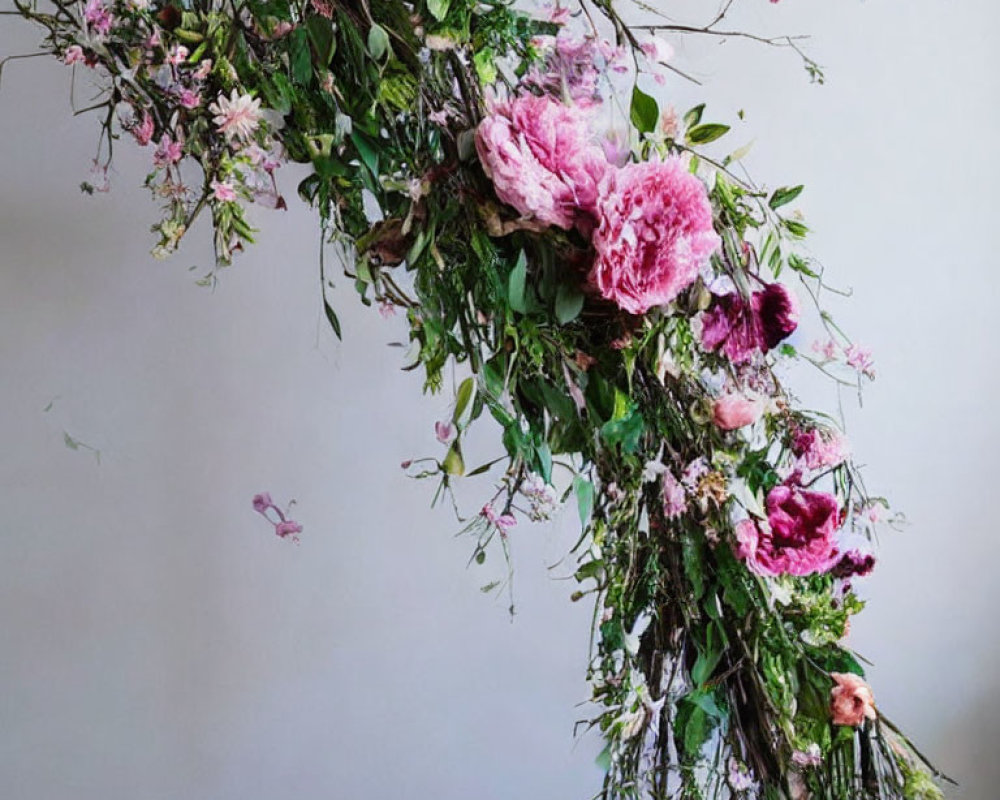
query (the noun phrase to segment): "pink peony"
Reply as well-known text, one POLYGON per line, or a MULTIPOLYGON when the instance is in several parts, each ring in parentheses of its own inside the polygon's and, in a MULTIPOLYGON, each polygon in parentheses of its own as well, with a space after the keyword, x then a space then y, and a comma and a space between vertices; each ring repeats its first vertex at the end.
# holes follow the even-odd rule
POLYGON ((734 430, 754 423, 760 416, 763 410, 763 402, 758 399, 750 399, 738 394, 726 394, 716 399, 713 408, 713 421, 721 430, 734 430))
POLYGON ((736 525, 736 555, 754 571, 768 575, 804 575, 827 572, 836 564, 839 556, 835 540, 838 512, 837 500, 827 493, 807 491, 783 485, 771 490, 766 499, 768 524, 764 525, 753 520, 744 520, 736 525))
POLYGON ((862 678, 854 674, 833 672, 831 676, 836 684, 831 690, 831 714, 832 722, 836 725, 851 726, 855 727, 861 724, 866 717, 873 720, 877 717, 872 690, 862 678))
POLYGON ((848 452, 847 444, 843 437, 836 431, 832 429, 811 428, 807 430, 800 430, 794 434, 791 446, 792 451, 799 459, 800 465, 811 470, 815 470, 839 465, 847 458, 848 452))
POLYGON ((491 112, 480 124, 476 133, 476 147, 484 169, 493 181, 497 196, 524 216, 568 230, 594 212, 598 194, 598 186, 608 167, 606 157, 589 132, 587 115, 579 109, 567 106, 548 96, 524 95, 509 101, 496 103, 491 112))
POLYGON ((711 207, 704 184, 689 172, 682 158, 672 157, 665 161, 631 164, 609 173, 601 187, 602 196, 597 209, 598 227, 593 236, 596 257, 591 277, 602 296, 632 314, 643 314, 652 307, 669 303, 696 279, 700 269, 719 246, 720 240, 713 228, 711 207))
POLYGON ((774 347, 795 330, 798 324, 799 310, 798 300, 792 292, 781 283, 765 284, 764 289, 752 293, 749 303, 737 292, 721 295, 702 318, 702 345, 707 350, 721 350, 734 364, 750 361, 756 352, 766 352, 774 347))

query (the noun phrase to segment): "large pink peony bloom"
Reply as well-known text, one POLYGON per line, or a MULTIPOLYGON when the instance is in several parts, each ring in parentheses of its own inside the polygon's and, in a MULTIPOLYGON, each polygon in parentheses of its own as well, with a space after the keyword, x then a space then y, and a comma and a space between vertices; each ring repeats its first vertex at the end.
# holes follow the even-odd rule
POLYGON ((866 717, 873 720, 877 717, 873 694, 869 685, 859 676, 848 673, 835 673, 830 673, 835 683, 831 691, 831 716, 833 724, 848 726, 859 726, 866 717))
POLYGON ((768 526, 763 526, 751 520, 745 520, 737 526, 737 556, 746 561, 751 568, 760 573, 772 575, 790 574, 799 576, 830 571, 839 558, 835 538, 838 516, 837 500, 831 495, 782 485, 771 490, 766 499, 768 526))
POLYGON ((737 292, 720 296, 712 307, 702 316, 702 345, 708 350, 720 349, 734 364, 750 361, 756 352, 767 352, 792 333, 797 327, 799 315, 799 305, 796 296, 781 283, 765 284, 764 289, 753 292, 749 303, 737 292))
POLYGON ((665 161, 631 164, 607 174, 598 208, 598 227, 593 236, 596 257, 591 278, 603 296, 632 314, 642 314, 654 306, 667 304, 696 279, 700 268, 719 247, 720 239, 713 229, 711 208, 705 187, 699 179, 690 173, 682 159, 674 157, 665 161))
POLYGON ((480 124, 476 133, 476 146, 483 167, 492 180, 498 197, 527 217, 568 230, 594 212, 598 196, 598 186, 608 168, 607 160, 589 130, 587 112, 563 104, 551 97, 526 94, 494 105, 491 112, 480 124))

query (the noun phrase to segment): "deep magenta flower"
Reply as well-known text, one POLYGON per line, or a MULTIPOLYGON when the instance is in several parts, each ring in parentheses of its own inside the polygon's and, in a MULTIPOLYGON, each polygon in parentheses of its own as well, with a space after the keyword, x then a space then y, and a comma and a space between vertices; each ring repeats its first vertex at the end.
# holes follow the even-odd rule
POLYGON ((874 554, 858 549, 853 549, 845 552, 833 567, 831 572, 835 577, 846 580, 855 577, 865 577, 873 571, 876 561, 874 554))
POLYGON ((748 303, 737 291, 719 296, 715 303, 702 317, 702 346, 707 350, 721 350, 732 363, 744 363, 751 360, 757 352, 767 352, 796 330, 799 317, 799 304, 795 295, 782 283, 770 283, 761 290, 753 292, 748 303))
POLYGON ((665 161, 630 164, 618 170, 610 171, 601 187, 601 197, 598 207, 598 227, 592 236, 596 255, 591 278, 601 295, 632 314, 643 314, 652 307, 669 303, 696 280, 700 269, 718 248, 721 241, 713 229, 712 210, 704 184, 688 170, 686 163, 678 156, 665 161))
POLYGON ((526 217, 568 230, 593 212, 597 202, 599 184, 608 168, 604 153, 591 134, 587 114, 579 108, 566 106, 552 97, 526 94, 508 101, 497 102, 476 130, 476 147, 484 169, 493 182, 497 196, 526 217))
POLYGON ((766 499, 767 526, 752 520, 744 520, 736 526, 737 545, 736 553, 754 571, 769 575, 805 575, 828 572, 836 564, 839 557, 835 539, 839 511, 836 498, 826 493, 809 491, 782 484, 771 490, 766 499))

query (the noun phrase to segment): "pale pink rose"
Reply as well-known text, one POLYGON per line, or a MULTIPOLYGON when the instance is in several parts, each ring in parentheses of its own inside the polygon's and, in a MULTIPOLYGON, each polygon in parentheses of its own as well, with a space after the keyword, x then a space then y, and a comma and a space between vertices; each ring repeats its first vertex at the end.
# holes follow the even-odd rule
POLYGON ((476 147, 484 169, 493 181, 497 196, 524 216, 546 224, 570 229, 593 213, 598 198, 598 185, 608 168, 607 160, 589 130, 587 114, 579 109, 564 105, 552 97, 528 95, 495 104, 476 131, 476 147))
POLYGON ((871 720, 877 719, 877 713, 871 688, 861 677, 848 673, 836 673, 830 673, 835 683, 831 691, 831 714, 832 722, 837 725, 858 727, 866 717, 871 720))
POLYGON ((721 396, 715 400, 713 407, 713 421, 721 430, 733 430, 744 427, 753 423, 759 418, 763 410, 763 402, 759 399, 750 399, 739 394, 732 393, 721 396))
POLYGON ((66 65, 71 65, 76 63, 85 61, 85 55, 81 45, 73 44, 66 49, 63 60, 66 65))
POLYGON ((597 207, 598 226, 592 237, 596 255, 590 279, 602 296, 631 314, 643 314, 652 307, 667 304, 695 281, 701 268, 719 247, 720 239, 713 229, 712 210, 704 184, 689 172, 682 158, 672 157, 665 161, 629 164, 620 169, 609 171, 601 185, 601 197, 597 207))

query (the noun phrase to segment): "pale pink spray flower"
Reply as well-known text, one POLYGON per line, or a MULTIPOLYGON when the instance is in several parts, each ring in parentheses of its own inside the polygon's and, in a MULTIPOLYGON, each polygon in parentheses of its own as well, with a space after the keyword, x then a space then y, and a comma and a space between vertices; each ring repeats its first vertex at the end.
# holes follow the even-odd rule
POLYGON ((215 200, 225 202, 237 200, 237 194, 234 187, 226 181, 213 180, 210 185, 213 191, 213 196, 215 200))
POLYGON ((284 512, 274 504, 269 493, 264 492, 253 496, 252 503, 254 511, 262 515, 274 528, 276 535, 283 539, 289 539, 296 543, 299 542, 298 535, 304 528, 294 520, 287 517, 287 512, 284 512), (273 510, 277 516, 277 521, 271 519, 267 514, 273 510))
POLYGON ((643 314, 652 307, 667 304, 695 281, 701 268, 719 247, 720 239, 713 229, 712 211, 704 184, 690 172, 681 157, 672 157, 665 161, 631 164, 608 173, 601 185, 601 197, 597 207, 598 226, 592 237, 596 255, 590 279, 602 296, 631 314, 643 314))
POLYGON ((85 55, 81 45, 73 44, 66 49, 63 60, 66 65, 71 65, 76 63, 85 61, 85 55))
POLYGON ((153 156, 154 165, 159 168, 169 166, 180 161, 183 153, 183 146, 182 142, 173 140, 167 134, 163 134, 153 156))

